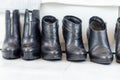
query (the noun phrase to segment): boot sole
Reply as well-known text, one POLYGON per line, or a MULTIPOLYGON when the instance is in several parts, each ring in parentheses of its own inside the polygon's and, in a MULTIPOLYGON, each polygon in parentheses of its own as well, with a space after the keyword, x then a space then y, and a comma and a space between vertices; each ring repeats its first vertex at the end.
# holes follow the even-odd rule
POLYGON ((99 60, 90 59, 90 61, 95 63, 107 65, 111 64, 113 62, 110 60, 101 60, 97 61, 99 60))

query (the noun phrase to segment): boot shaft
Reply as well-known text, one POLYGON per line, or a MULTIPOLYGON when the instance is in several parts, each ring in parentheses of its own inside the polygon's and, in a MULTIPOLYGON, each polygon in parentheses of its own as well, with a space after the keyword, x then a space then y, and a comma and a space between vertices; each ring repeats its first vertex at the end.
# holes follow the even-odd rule
POLYGON ((5 36, 7 39, 10 38, 11 34, 11 24, 10 11, 8 10, 6 10, 5 19, 6 24, 5 22, 6 25, 5 30, 5 36))
POLYGON ((39 24, 40 26, 39 21, 40 23, 39 18, 39 11, 38 10, 34 10, 32 11, 26 10, 25 13, 25 17, 24 21, 25 21, 24 25, 23 38, 36 38, 40 37, 39 34, 40 36, 40 31, 39 24))
POLYGON ((120 34, 119 36, 120 32, 120 16, 117 20, 115 31, 115 39, 119 39, 120 41, 120 34))
POLYGON ((11 15, 11 14, 9 10, 6 10, 6 29, 5 33, 6 31, 5 35, 7 39, 8 38, 12 37, 16 38, 20 40, 21 39, 20 36, 21 38, 20 33, 20 24, 19 11, 18 10, 14 10, 12 14, 12 18, 11 15))
POLYGON ((63 20, 63 34, 65 41, 66 44, 69 45, 72 43, 78 45, 79 46, 80 44, 83 48, 82 34, 82 24, 81 26, 82 21, 78 18, 74 16, 65 16, 63 20))
POLYGON ((89 48, 91 49, 96 46, 100 46, 105 47, 109 49, 110 49, 109 44, 107 33, 107 29, 105 23, 101 18, 94 16, 92 18, 91 16, 89 23, 88 36, 89 48))
POLYGON ((115 32, 114 36, 116 41, 116 53, 119 53, 120 49, 120 16, 117 20, 116 25, 115 32))
POLYGON ((19 38, 20 40, 20 15, 18 10, 14 10, 13 13, 13 33, 11 34, 15 35, 13 36, 19 38))
POLYGON ((33 37, 40 38, 40 23, 39 14, 39 10, 33 10, 32 12, 32 16, 31 29, 31 37, 33 37))
POLYGON ((42 23, 42 38, 47 40, 55 42, 59 42, 58 27, 59 29, 58 22, 58 21, 55 17, 51 16, 45 16, 44 18, 43 16, 42 23))

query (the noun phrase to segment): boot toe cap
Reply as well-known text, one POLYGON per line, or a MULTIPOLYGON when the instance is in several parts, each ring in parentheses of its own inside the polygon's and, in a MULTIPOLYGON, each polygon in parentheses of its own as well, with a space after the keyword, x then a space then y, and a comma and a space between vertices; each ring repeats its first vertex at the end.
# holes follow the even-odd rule
POLYGON ((91 59, 92 62, 94 62, 102 64, 109 64, 113 61, 113 57, 112 53, 111 53, 105 52, 107 53, 99 53, 95 55, 92 55, 90 59, 91 59))

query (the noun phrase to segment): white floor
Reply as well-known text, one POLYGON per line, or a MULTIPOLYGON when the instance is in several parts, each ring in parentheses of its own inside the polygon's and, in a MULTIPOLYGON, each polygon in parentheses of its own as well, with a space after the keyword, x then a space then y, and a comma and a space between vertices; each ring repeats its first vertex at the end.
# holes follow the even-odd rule
POLYGON ((119 80, 120 76, 120 64, 116 63, 114 59, 113 63, 110 65, 103 65, 90 62, 88 58, 87 61, 83 62, 70 62, 66 61, 65 56, 64 54, 63 56, 63 60, 61 61, 47 61, 40 59, 32 61, 25 61, 21 59, 13 60, 7 60, 3 59, 1 53, 0 56, 0 80, 74 80, 72 79, 77 80, 119 80))

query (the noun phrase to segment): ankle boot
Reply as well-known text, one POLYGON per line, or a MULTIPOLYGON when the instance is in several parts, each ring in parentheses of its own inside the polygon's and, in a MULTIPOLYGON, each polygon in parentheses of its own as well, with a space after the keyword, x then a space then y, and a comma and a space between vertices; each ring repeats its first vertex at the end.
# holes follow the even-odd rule
POLYGON ((86 58, 87 54, 85 49, 83 45, 82 36, 82 29, 81 20, 78 18, 74 16, 65 16, 63 20, 63 36, 65 41, 65 45, 67 60, 70 61, 84 61, 86 58))
POLYGON ((59 25, 58 27, 58 21, 55 17, 51 16, 45 16, 44 18, 43 16, 42 23, 42 35, 41 46, 42 58, 46 60, 60 60, 62 57, 62 53, 60 44, 59 40, 58 29, 59 25))
POLYGON ((116 60, 119 64, 120 62, 120 18, 118 18, 117 21, 116 25, 115 34, 116 46, 116 60))
POLYGON ((22 58, 25 60, 32 60, 40 58, 40 36, 39 21, 39 11, 38 10, 34 10, 32 11, 26 10, 25 14, 24 25, 23 35, 22 42, 22 58))
POLYGON ((8 9, 6 12, 6 19, 5 17, 6 22, 6 26, 5 37, 2 50, 3 56, 4 58, 9 59, 15 59, 20 57, 21 45, 20 30, 20 26, 19 15, 19 11, 18 10, 14 10, 12 15, 12 19, 10 16, 10 12, 8 9))
POLYGON ((89 23, 89 27, 87 32, 88 42, 89 48, 89 52, 90 60, 97 63, 104 64, 110 64, 113 60, 113 56, 109 45, 107 33, 107 30, 105 22, 100 18, 96 16, 92 17, 91 16, 89 23))

